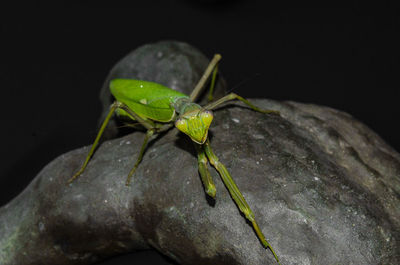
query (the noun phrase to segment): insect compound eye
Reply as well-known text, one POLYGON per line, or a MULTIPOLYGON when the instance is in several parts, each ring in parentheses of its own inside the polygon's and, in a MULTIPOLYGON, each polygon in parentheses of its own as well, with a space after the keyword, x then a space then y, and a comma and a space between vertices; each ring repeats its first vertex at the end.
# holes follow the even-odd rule
POLYGON ((212 111, 208 110, 206 110, 201 113, 201 117, 205 124, 211 124, 212 118, 213 120, 213 115, 212 111))
POLYGON ((175 122, 175 126, 182 126, 184 123, 185 122, 181 119, 177 119, 175 122))
POLYGON ((185 132, 187 131, 187 122, 180 118, 176 120, 175 123, 175 127, 179 129, 180 131, 185 132))
POLYGON ((207 110, 203 111, 204 118, 205 117, 209 118, 207 117, 213 117, 213 115, 212 111, 208 110, 207 110))

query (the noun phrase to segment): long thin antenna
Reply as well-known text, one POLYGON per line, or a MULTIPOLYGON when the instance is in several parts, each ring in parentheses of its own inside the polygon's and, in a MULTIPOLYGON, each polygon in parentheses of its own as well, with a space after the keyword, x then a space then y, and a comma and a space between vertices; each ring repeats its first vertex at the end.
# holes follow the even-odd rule
POLYGON ((245 84, 259 76, 261 76, 261 74, 259 73, 255 73, 255 74, 249 77, 247 77, 240 81, 226 92, 226 94, 228 94, 234 90, 235 89, 243 85, 244 84, 245 84))

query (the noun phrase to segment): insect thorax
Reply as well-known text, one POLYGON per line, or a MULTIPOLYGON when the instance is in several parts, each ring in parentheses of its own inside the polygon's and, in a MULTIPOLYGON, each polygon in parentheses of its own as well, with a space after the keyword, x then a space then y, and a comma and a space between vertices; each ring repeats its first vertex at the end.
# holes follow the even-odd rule
POLYGON ((191 102, 189 98, 178 98, 172 102, 171 105, 179 115, 197 110, 198 111, 202 109, 201 106, 195 103, 191 102))

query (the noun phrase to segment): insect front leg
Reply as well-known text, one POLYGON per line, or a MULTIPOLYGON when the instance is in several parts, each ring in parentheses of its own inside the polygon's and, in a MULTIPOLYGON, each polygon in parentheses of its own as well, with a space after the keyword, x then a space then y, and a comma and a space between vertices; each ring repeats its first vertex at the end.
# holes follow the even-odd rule
POLYGON ((276 260, 280 265, 279 260, 272 247, 265 238, 256 221, 254 214, 245 200, 239 189, 226 168, 219 160, 212 150, 210 146, 209 139, 207 139, 203 146, 204 146, 204 150, 210 162, 216 169, 220 175, 232 198, 248 220, 252 223, 254 229, 258 237, 264 246, 265 248, 269 248, 273 254, 276 260))
POLYGON ((279 115, 279 111, 273 110, 265 110, 261 109, 254 105, 244 98, 234 93, 231 93, 209 104, 204 107, 206 109, 212 110, 213 109, 225 102, 235 100, 239 100, 244 103, 248 106, 255 111, 268 114, 274 114, 279 115))
POLYGON ((197 152, 198 158, 198 168, 202 182, 203 182, 204 188, 206 192, 210 197, 215 198, 216 192, 216 188, 214 182, 208 169, 208 160, 205 153, 203 148, 201 145, 194 143, 197 152))

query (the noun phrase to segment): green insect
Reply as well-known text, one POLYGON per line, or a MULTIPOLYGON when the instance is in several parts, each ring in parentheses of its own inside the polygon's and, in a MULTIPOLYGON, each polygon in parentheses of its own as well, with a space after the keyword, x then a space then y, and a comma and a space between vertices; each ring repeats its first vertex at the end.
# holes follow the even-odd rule
POLYGON ((116 101, 111 105, 110 109, 82 166, 78 172, 68 180, 69 184, 73 181, 84 171, 98 144, 101 136, 114 112, 120 117, 136 120, 147 129, 145 137, 135 164, 127 176, 126 185, 130 184, 131 178, 141 161, 149 140, 154 135, 168 130, 175 125, 176 128, 190 137, 194 143, 197 152, 199 173, 207 194, 215 199, 216 189, 213 180, 208 170, 208 161, 212 164, 220 175, 231 196, 239 208, 251 223, 259 239, 265 247, 270 249, 279 264, 279 260, 273 249, 264 236, 255 220, 255 216, 226 168, 212 151, 208 137, 208 130, 213 119, 213 114, 211 110, 225 102, 233 100, 240 100, 256 112, 279 114, 277 111, 260 109, 245 99, 233 93, 227 95, 202 107, 194 102, 202 91, 208 79, 212 75, 210 88, 209 99, 211 99, 218 69, 218 63, 221 58, 220 54, 216 54, 210 63, 197 85, 189 96, 156 83, 152 82, 128 79, 115 79, 110 82, 110 90, 116 101))

